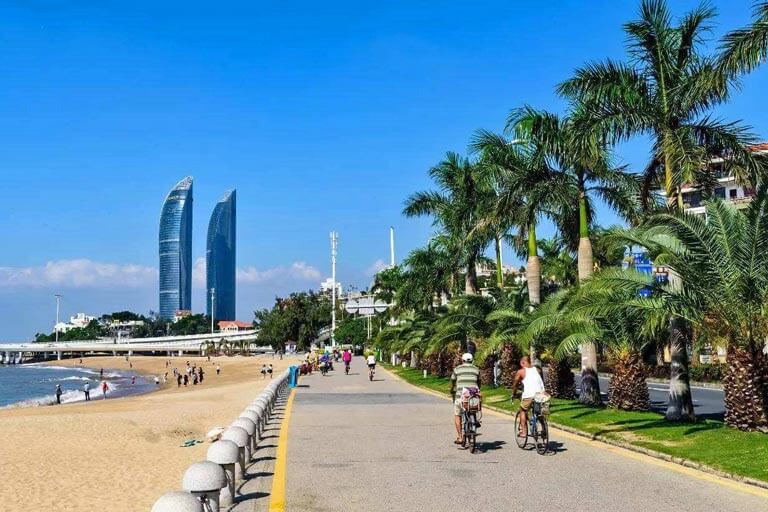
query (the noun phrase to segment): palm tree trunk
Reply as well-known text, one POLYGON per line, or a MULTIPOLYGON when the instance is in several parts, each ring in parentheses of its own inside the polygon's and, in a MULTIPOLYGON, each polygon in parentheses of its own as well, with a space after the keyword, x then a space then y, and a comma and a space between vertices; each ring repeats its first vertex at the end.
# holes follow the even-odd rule
POLYGON ((631 353, 618 355, 615 360, 615 366, 609 389, 609 406, 619 409, 633 411, 644 411, 649 410, 650 406, 649 390, 646 381, 646 373, 642 358, 639 353, 631 353))
POLYGON ((477 256, 473 253, 468 259, 466 272, 465 279, 465 295, 473 295, 477 293, 477 275, 476 266, 477 256))
POLYGON ((502 251, 501 240, 499 236, 496 236, 495 239, 496 266, 497 282, 497 286, 501 289, 503 286, 503 282, 502 259, 502 251))
MULTIPOLYGON (((532 308, 541 303, 541 274, 539 258, 537 252, 536 228, 535 221, 530 223, 529 229, 528 246, 528 257, 526 275, 529 298, 529 302, 532 308)), ((529 357, 535 366, 538 360, 535 346, 531 344, 529 357)))
MULTIPOLYGON (((688 369, 689 365, 687 347, 690 335, 690 330, 685 320, 679 317, 673 317, 670 322, 670 356, 671 360, 670 371, 669 400, 665 418, 670 421, 687 422, 695 422, 695 415, 691 393, 688 369)), ((678 274, 670 270, 669 275, 669 283, 671 288, 678 288, 683 285, 678 274)))
POLYGON ((685 322, 682 318, 676 317, 670 321, 670 345, 671 367, 668 406, 665 416, 667 420, 679 422, 695 422, 695 415, 690 386, 688 368, 688 356, 687 347, 689 339, 689 331, 685 322))
MULTIPOLYGON (((598 376, 597 353, 595 343, 585 343, 580 346, 581 358, 581 391, 579 397, 581 403, 594 406, 602 405, 598 376)), ((580 282, 590 277, 593 271, 593 254, 591 241, 589 237, 589 229, 587 218, 585 194, 582 187, 579 196, 579 223, 580 237, 578 251, 578 273, 580 282)))
POLYGON ((768 433, 768 375, 765 356, 762 351, 762 347, 753 347, 741 348, 732 342, 728 344, 727 367, 726 374, 723 382, 725 399, 725 422, 732 427, 747 431, 759 430, 768 433))

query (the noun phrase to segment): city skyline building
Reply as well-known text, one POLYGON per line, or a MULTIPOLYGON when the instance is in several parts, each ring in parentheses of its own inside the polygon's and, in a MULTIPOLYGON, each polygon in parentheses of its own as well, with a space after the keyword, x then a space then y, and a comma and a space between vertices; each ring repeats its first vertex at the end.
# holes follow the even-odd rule
POLYGON ((206 253, 206 312, 210 318, 213 312, 214 320, 236 320, 236 190, 226 191, 222 198, 216 205, 211 215, 208 227, 206 253))
POLYGON ((175 185, 167 195, 162 207, 159 226, 159 317, 172 320, 178 310, 191 310, 192 264, 193 184, 193 177, 187 176, 175 185))

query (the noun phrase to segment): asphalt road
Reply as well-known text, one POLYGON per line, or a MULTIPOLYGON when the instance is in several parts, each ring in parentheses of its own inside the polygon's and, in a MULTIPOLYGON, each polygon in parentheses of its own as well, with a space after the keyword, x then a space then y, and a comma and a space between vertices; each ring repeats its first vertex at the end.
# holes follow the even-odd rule
MULTIPOLYGON (((716 419, 722 419, 725 413, 724 406, 724 395, 722 390, 695 386, 692 386, 692 395, 695 411, 698 417, 716 419)), ((652 409, 658 412, 665 412, 667 406, 669 387, 667 383, 649 383, 648 385, 652 409)), ((607 402, 609 386, 609 378, 600 377, 600 384, 603 400, 607 402)), ((580 375, 575 376, 577 391, 580 384, 580 375)))
POLYGON ((355 359, 351 376, 337 370, 325 378, 317 373, 303 379, 295 395, 289 427, 286 501, 288 511, 523 511, 687 511, 694 512, 768 510, 768 500, 717 481, 708 476, 698 477, 688 469, 664 463, 556 431, 551 432, 553 454, 545 456, 516 448, 511 418, 486 412, 483 422, 478 454, 458 449, 453 443, 452 403, 417 389, 380 370, 374 382, 368 382, 363 360, 355 359))

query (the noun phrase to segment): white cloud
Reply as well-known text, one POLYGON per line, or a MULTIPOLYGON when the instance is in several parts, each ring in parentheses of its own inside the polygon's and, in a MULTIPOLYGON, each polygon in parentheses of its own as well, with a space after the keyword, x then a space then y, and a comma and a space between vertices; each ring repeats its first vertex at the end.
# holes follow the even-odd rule
POLYGON ((389 264, 382 259, 378 259, 372 263, 365 271, 366 276, 375 276, 379 272, 389 267, 389 264))
POLYGON ((304 262, 295 262, 288 266, 279 266, 263 270, 259 270, 253 266, 237 269, 237 282, 245 284, 258 284, 278 280, 288 280, 309 281, 320 282, 322 275, 318 269, 304 262))
POLYGON ((194 262, 192 272, 192 279, 193 287, 198 288, 206 288, 206 261, 205 257, 198 257, 194 262))
POLYGON ((119 286, 133 288, 138 288, 150 285, 157 282, 157 268, 132 264, 119 264, 98 262, 87 259, 72 259, 66 260, 50 261, 43 266, 31 267, 0 267, 0 287, 6 288, 19 287, 37 287, 54 286, 70 288, 101 288, 119 286))

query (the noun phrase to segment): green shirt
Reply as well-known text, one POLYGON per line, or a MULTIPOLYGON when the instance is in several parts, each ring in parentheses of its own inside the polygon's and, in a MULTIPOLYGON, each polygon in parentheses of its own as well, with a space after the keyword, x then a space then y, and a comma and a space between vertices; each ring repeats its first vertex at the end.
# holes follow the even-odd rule
POLYGON ((456 398, 460 397, 462 388, 479 387, 480 376, 480 372, 479 368, 472 364, 468 363, 464 363, 454 369, 450 380, 455 383, 456 388, 455 392, 456 398))

